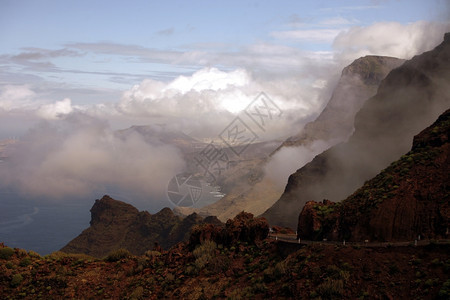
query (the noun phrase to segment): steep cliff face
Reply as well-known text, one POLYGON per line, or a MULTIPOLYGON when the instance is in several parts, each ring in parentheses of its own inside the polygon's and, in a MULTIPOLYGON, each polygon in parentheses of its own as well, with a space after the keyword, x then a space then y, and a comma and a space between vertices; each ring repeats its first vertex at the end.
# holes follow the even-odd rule
POLYGON ((404 63, 404 60, 391 57, 377 56, 366 56, 356 60, 348 66, 343 69, 341 77, 334 91, 330 100, 325 108, 316 120, 305 125, 304 129, 298 134, 286 140, 280 147, 307 145, 315 140, 331 141, 335 144, 346 140, 353 130, 355 116, 367 99, 375 95, 380 84, 390 71, 404 63))
MULTIPOLYGON (((376 56, 365 56, 354 61, 343 70, 339 81, 326 107, 316 120, 307 124, 301 132, 282 143, 272 154, 285 147, 309 146, 312 142, 320 140, 331 147, 336 143, 346 140, 353 130, 355 115, 365 101, 374 95, 380 83, 392 69, 402 64, 404 60, 390 57, 376 56)), ((243 162, 226 174, 225 178, 220 184, 229 191, 225 197, 215 203, 199 209, 187 208, 176 208, 175 211, 184 216, 195 211, 201 215, 214 215, 224 222, 228 219, 232 218, 242 211, 246 211, 258 215, 262 213, 275 203, 284 190, 269 178, 264 176, 264 169, 267 159, 256 159, 249 162, 243 162)))
POLYGON ((90 227, 85 230, 77 237, 60 250, 69 253, 82 253, 98 257, 102 257, 111 251, 121 248, 125 248, 134 254, 143 254, 145 251, 153 249, 155 242, 167 249, 179 242, 188 240, 191 229, 195 225, 207 222, 215 224, 221 223, 215 218, 209 218, 206 221, 202 218, 195 214, 190 215, 183 219, 175 215, 168 207, 153 215, 145 211, 141 212, 131 205, 111 198, 105 195, 102 199, 96 200, 91 210, 91 218, 90 227))
POLYGON ((327 200, 322 203, 308 202, 304 207, 299 217, 298 228, 299 237, 309 239, 318 239, 325 238, 339 240, 343 239, 361 241, 366 239, 384 241, 415 240, 419 235, 423 238, 448 238, 450 223, 450 110, 447 110, 437 121, 414 138, 412 150, 393 163, 374 178, 367 182, 353 194, 342 202, 336 204, 327 200))
POLYGON ((450 106, 450 36, 446 34, 444 42, 431 51, 416 56, 391 72, 382 82, 376 95, 367 101, 355 118, 355 131, 347 143, 340 144, 315 157, 312 161, 291 175, 283 194, 277 202, 263 214, 271 224, 295 227, 297 222, 297 214, 303 207, 307 201, 318 201, 325 199, 337 201, 345 198, 364 183, 389 165, 393 161, 409 150, 411 141, 416 133, 430 124, 444 111, 450 106))

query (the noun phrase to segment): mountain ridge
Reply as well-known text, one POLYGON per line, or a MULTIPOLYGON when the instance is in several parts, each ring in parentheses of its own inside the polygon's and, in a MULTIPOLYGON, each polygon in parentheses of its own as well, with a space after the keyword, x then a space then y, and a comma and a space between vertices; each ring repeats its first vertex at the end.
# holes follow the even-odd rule
POLYGON ((296 212, 300 211, 306 202, 326 199, 337 201, 345 198, 369 179, 385 168, 393 161, 409 150, 411 141, 416 133, 428 126, 445 110, 449 107, 450 101, 449 91, 450 83, 444 79, 450 77, 450 39, 447 33, 445 40, 434 49, 416 56, 399 67, 391 71, 381 83, 376 95, 366 102, 356 116, 355 121, 355 132, 346 143, 339 144, 318 155, 309 163, 291 175, 288 180, 284 193, 274 205, 262 214, 273 225, 280 225, 295 228, 297 221, 296 212))
POLYGON ((450 223, 450 109, 445 112, 431 125, 415 136, 411 150, 362 186, 346 199, 337 203, 325 200, 321 203, 311 201, 306 203, 298 219, 298 237, 304 239, 319 239, 357 241, 367 240, 375 241, 410 241, 416 239, 439 239, 448 238, 450 223))
POLYGON ((97 257, 102 257, 111 251, 121 248, 127 248, 132 254, 142 255, 146 251, 158 246, 167 249, 182 241, 187 241, 189 237, 190 231, 195 225, 206 223, 219 225, 223 224, 216 218, 212 217, 205 219, 194 213, 184 218, 177 216, 167 207, 152 215, 146 211, 139 211, 130 204, 114 199, 105 194, 101 199, 97 199, 91 209, 91 217, 90 226, 77 236, 60 250, 69 253, 81 253, 97 257))

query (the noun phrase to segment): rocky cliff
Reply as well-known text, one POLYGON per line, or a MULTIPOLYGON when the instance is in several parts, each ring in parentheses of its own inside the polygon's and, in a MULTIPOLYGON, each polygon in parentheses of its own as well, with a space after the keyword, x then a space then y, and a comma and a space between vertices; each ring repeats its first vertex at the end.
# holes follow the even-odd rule
POLYGON ((330 100, 323 111, 314 121, 309 123, 296 135, 287 139, 280 147, 298 146, 307 145, 314 141, 319 140, 327 141, 335 144, 346 140, 352 133, 354 126, 354 119, 356 114, 361 108, 365 101, 376 94, 379 85, 391 70, 401 65, 405 60, 391 57, 379 56, 366 56, 358 59, 343 69, 340 79, 334 91, 330 100))
POLYGON ((206 222, 218 225, 222 223, 213 217, 204 219, 195 213, 184 218, 176 216, 168 207, 153 215, 145 211, 141 212, 131 205, 114 199, 106 195, 102 199, 96 200, 91 210, 91 218, 90 227, 85 230, 77 237, 60 250, 69 253, 81 253, 91 255, 97 257, 102 257, 111 251, 121 248, 127 249, 134 254, 143 254, 145 251, 153 249, 156 243, 163 248, 167 249, 181 241, 188 241, 192 226, 206 222))
POLYGON ((450 34, 447 33, 442 44, 432 50, 416 56, 391 72, 381 83, 376 95, 366 102, 356 116, 355 121, 355 131, 348 142, 337 145, 317 156, 309 163, 290 176, 284 192, 278 201, 262 215, 272 224, 295 227, 297 222, 297 214, 303 207, 307 201, 319 201, 323 199, 338 201, 345 198, 369 179, 373 177, 393 161, 409 150, 411 141, 416 133, 428 126, 444 111, 450 106, 450 40, 450 34))
POLYGON ((375 177, 367 182, 351 196, 339 203, 335 203, 325 200, 321 203, 311 201, 305 205, 299 217, 298 228, 298 237, 306 239, 315 239, 352 240, 361 241, 366 239, 384 241, 414 240, 420 236, 426 239, 449 238, 450 218, 450 110, 446 110, 434 124, 415 136, 411 151, 404 155, 375 177))

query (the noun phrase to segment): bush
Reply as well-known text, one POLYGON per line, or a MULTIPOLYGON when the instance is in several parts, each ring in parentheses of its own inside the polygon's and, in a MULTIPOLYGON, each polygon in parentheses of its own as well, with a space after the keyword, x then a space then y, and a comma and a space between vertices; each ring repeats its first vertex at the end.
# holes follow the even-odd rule
POLYGON ((139 286, 135 289, 134 290, 130 296, 130 299, 142 299, 144 292, 144 288, 141 286, 139 286))
POLYGON ((327 278, 325 282, 324 282, 318 286, 317 291, 319 294, 325 298, 333 298, 333 296, 341 296, 343 292, 344 287, 344 283, 343 280, 335 280, 328 278, 327 278))
POLYGON ((12 262, 7 262, 5 265, 6 268, 8 269, 12 269, 14 266, 12 262))
POLYGON ((286 274, 287 270, 287 262, 285 261, 281 261, 275 265, 274 271, 274 275, 276 278, 280 278, 284 275, 286 274))
POLYGON ((11 285, 12 287, 16 287, 21 284, 21 283, 23 280, 23 276, 20 274, 16 274, 12 277, 11 281, 11 285))
POLYGON ((0 249, 0 258, 3 259, 8 259, 14 254, 14 250, 13 249, 9 247, 5 247, 5 248, 0 249))
POLYGON ((449 299, 445 297, 450 297, 450 279, 448 279, 443 285, 438 294, 439 296, 440 297, 444 299, 449 299))
POLYGON ((195 250, 193 252, 194 256, 197 258, 205 256, 212 256, 215 252, 215 250, 217 247, 216 243, 214 241, 206 240, 208 241, 204 241, 201 245, 197 246, 195 250))
POLYGON ((149 250, 145 252, 145 256, 149 257, 150 258, 157 257, 161 256, 161 253, 159 251, 155 251, 149 250))
POLYGON ((30 257, 41 258, 41 255, 38 253, 34 251, 30 250, 29 252, 28 250, 28 254, 30 257))
POLYGON ((19 265, 22 267, 25 267, 30 265, 31 263, 31 259, 28 257, 24 258, 20 261, 19 265))
POLYGON ((128 258, 132 255, 131 254, 127 249, 121 248, 120 249, 113 251, 110 252, 105 258, 106 261, 110 262, 114 262, 118 261, 122 259, 128 258))
POLYGON ((17 256, 20 257, 24 257, 28 255, 27 251, 23 249, 18 249, 17 252, 17 256))
POLYGON ((215 256, 215 250, 217 246, 215 242, 208 240, 209 241, 205 241, 200 245, 196 247, 193 252, 194 257, 196 257, 194 264, 197 270, 199 270, 203 269, 206 265, 212 261, 215 256))

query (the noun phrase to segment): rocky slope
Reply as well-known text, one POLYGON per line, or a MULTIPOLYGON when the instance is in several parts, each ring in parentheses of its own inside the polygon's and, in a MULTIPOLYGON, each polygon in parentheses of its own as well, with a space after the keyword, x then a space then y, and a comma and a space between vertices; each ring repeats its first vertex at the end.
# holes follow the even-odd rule
MULTIPOLYGON (((134 256, 123 250, 111 253, 103 260, 83 255, 67 254, 58 252, 42 257, 31 251, 9 248, 0 243, 0 294, 5 299, 213 299, 427 299, 448 299, 450 295, 450 281, 447 276, 450 269, 450 253, 448 244, 434 244, 416 247, 386 247, 370 248, 355 246, 316 244, 308 246, 290 248, 288 244, 272 239, 266 239, 251 243, 238 239, 228 245, 220 244, 206 238, 201 244, 193 245, 181 243, 169 250, 160 252, 150 251, 141 256, 134 256)), ((246 227, 241 227, 243 233, 246 227)))
POLYGON ((450 33, 446 33, 443 43, 432 50, 416 56, 391 72, 382 82, 376 95, 366 102, 355 118, 355 131, 347 143, 340 144, 315 157, 312 161, 290 176, 284 192, 278 201, 262 215, 272 224, 294 227, 297 225, 297 214, 303 207, 307 201, 319 201, 326 199, 337 201, 345 198, 369 179, 373 177, 393 161, 409 150, 411 141, 416 133, 428 126, 444 111, 450 106, 450 81, 450 33))
POLYGON ((411 151, 404 155, 375 177, 367 182, 351 196, 337 204, 326 200, 322 203, 308 202, 303 209, 299 217, 298 228, 298 236, 305 239, 315 239, 352 240, 361 241, 367 239, 385 241, 412 240, 417 239, 419 235, 426 239, 449 238, 450 217, 450 110, 448 110, 434 123, 415 137, 411 151))
MULTIPOLYGON (((339 81, 326 107, 316 120, 307 124, 299 134, 290 138, 281 144, 271 155, 285 147, 308 146, 315 141, 321 140, 330 147, 339 142, 346 140, 352 132, 355 115, 365 101, 375 94, 382 79, 394 68, 402 64, 404 60, 390 57, 376 56, 365 56, 354 61, 343 70, 339 81)), ((284 190, 269 178, 264 176, 264 168, 268 159, 256 159, 249 161, 241 162, 234 168, 227 172, 220 184, 227 193, 225 197, 215 203, 199 209, 187 208, 176 208, 175 211, 181 215, 186 215, 195 212, 203 216, 214 215, 224 222, 229 218, 232 218, 242 211, 247 211, 259 215, 269 208, 281 195, 284 190)), ((252 153, 253 149, 249 149, 248 153, 252 153)))
POLYGON ((306 124, 302 131, 298 134, 287 139, 280 147, 299 146, 307 145, 317 140, 321 140, 329 142, 331 146, 347 139, 352 133, 354 126, 354 119, 356 114, 361 108, 365 101, 376 94, 379 85, 391 70, 401 65, 405 60, 391 57, 379 56, 366 56, 357 59, 348 66, 343 69, 340 79, 326 107, 314 121, 306 124))
POLYGON ((132 254, 142 254, 146 251, 154 248, 156 243, 162 248, 167 249, 179 242, 188 240, 192 226, 206 222, 214 224, 222 224, 216 218, 212 217, 204 219, 196 214, 193 214, 183 218, 176 216, 168 207, 153 215, 145 211, 141 212, 131 205, 111 198, 105 195, 102 199, 96 200, 91 210, 91 218, 90 227, 85 230, 60 250, 69 253, 81 253, 97 257, 104 257, 108 252, 122 248, 128 249, 132 254))

